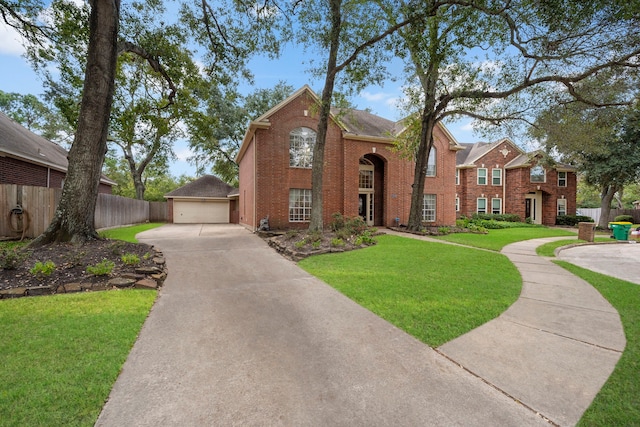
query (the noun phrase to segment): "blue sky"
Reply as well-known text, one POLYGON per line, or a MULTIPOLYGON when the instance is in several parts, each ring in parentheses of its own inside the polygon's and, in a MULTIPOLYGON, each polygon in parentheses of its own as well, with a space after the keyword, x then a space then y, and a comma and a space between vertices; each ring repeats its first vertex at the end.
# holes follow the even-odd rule
MULTIPOLYGON (((256 58, 248 64, 254 75, 254 87, 246 87, 247 93, 255 89, 272 87, 281 80, 296 88, 308 84, 315 92, 320 93, 323 82, 313 77, 307 70, 309 65, 305 63, 303 50, 289 45, 278 59, 256 58)), ((33 71, 27 61, 22 57, 23 49, 18 35, 0 23, 0 91, 39 95, 43 93, 42 82, 33 71)), ((382 86, 372 86, 365 89, 351 100, 359 109, 369 108, 373 113, 391 120, 401 119, 401 114, 395 106, 396 102, 402 95, 400 82, 389 82, 382 86)), ((175 176, 183 174, 195 176, 195 166, 186 161, 190 154, 186 141, 180 141, 173 147, 179 159, 171 165, 171 173, 175 176)), ((475 142, 480 138, 474 135, 468 119, 445 124, 458 142, 475 142)))

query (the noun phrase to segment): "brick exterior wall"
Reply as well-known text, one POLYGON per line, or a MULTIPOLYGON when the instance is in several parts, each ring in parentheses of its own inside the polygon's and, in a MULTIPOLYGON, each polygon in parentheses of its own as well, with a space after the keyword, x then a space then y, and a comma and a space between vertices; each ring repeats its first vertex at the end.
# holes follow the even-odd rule
MULTIPOLYGON (((292 130, 299 127, 306 127, 316 131, 318 123, 316 115, 315 100, 303 92, 300 96, 291 100, 269 117, 270 127, 266 129, 257 129, 252 139, 245 142, 245 151, 240 161, 239 176, 240 186, 239 209, 240 223, 253 230, 257 227, 261 218, 268 216, 271 229, 302 229, 308 227, 308 222, 289 222, 289 189, 311 189, 311 168, 289 167, 289 135, 292 130)), ((330 224, 333 214, 339 212, 346 216, 357 216, 359 200, 359 176, 360 158, 364 157, 374 164, 374 224, 380 226, 394 226, 398 217, 400 223, 406 224, 408 220, 412 184, 415 164, 399 157, 389 141, 372 141, 343 136, 342 130, 331 120, 328 129, 325 150, 323 188, 323 219, 325 224, 330 224)), ((451 141, 441 129, 437 128, 434 134, 437 153, 437 175, 426 179, 424 194, 436 194, 436 221, 427 225, 442 226, 455 224, 455 152, 451 147, 451 141)))
MULTIPOLYGON (((10 157, 0 157, 0 184, 11 184, 55 188, 62 188, 66 173, 43 166, 10 157)), ((112 186, 100 183, 98 189, 99 193, 112 194, 112 186)))
POLYGON ((577 189, 576 172, 566 171, 567 183, 565 187, 558 187, 558 170, 551 168, 546 168, 546 181, 542 183, 532 183, 530 177, 530 169, 528 165, 505 169, 505 165, 523 153, 509 141, 505 141, 474 162, 475 167, 464 167, 459 169, 460 184, 455 187, 460 201, 458 216, 471 216, 477 212, 477 198, 487 198, 487 212, 491 214, 491 198, 502 198, 502 212, 508 214, 517 214, 522 221, 526 219, 527 198, 536 198, 541 205, 541 218, 537 221, 545 225, 555 225, 557 212, 557 200, 562 198, 566 199, 567 215, 574 215, 576 211, 576 195, 577 189), (492 169, 502 169, 502 185, 498 186, 492 185, 492 169), (478 185, 478 171, 481 167, 487 169, 487 185, 478 185))

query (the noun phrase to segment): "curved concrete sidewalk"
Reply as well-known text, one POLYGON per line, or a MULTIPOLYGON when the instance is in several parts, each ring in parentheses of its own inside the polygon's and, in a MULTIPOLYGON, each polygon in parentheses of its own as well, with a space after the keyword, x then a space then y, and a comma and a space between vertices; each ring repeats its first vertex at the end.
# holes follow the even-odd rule
POLYGON ((96 424, 100 426, 268 425, 297 426, 410 426, 439 425, 510 426, 549 425, 543 417, 558 425, 574 425, 612 371, 626 344, 618 314, 590 285, 535 254, 535 246, 555 239, 541 239, 509 245, 503 251, 520 270, 524 282, 521 298, 500 317, 444 345, 434 351, 358 305, 274 252, 259 238, 237 226, 170 225, 146 232, 137 237, 165 252, 170 274, 96 424))
POLYGON ((588 245, 582 245, 564 248, 557 253, 558 259, 563 260, 587 269, 634 283, 640 284, 640 244, 633 241, 626 243, 619 243, 588 245))
POLYGON ((164 251, 170 274, 132 350, 97 422, 98 426, 207 426, 211 425, 354 426, 464 426, 531 426, 548 424, 533 412, 451 361, 358 305, 274 252, 258 237, 239 227, 221 226, 169 225, 143 233, 137 237, 164 251))
POLYGON ((440 347, 440 351, 472 372, 558 425, 575 425, 612 372, 626 344, 624 333, 617 311, 588 283, 546 259, 536 255, 535 247, 559 238, 546 238, 519 242, 506 246, 502 251, 517 267, 523 277, 523 287, 520 298, 502 315, 482 326, 440 347))

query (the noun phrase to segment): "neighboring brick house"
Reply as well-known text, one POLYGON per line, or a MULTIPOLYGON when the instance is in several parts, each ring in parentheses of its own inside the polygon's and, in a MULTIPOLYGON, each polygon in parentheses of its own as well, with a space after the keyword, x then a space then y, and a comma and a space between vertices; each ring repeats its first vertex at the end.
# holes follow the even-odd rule
MULTIPOLYGON (((30 131, 14 121, 4 114, 0 112, 0 184, 11 184, 57 188, 62 187, 68 166, 67 153, 63 148, 30 131)), ((117 184, 103 176, 100 183, 99 192, 111 194, 112 186, 117 184)))
MULTIPOLYGON (((262 218, 268 217, 271 229, 307 228, 309 222, 311 207, 311 162, 318 120, 319 98, 308 86, 304 86, 289 97, 256 120, 250 123, 236 159, 239 166, 239 222, 252 230, 257 228, 262 218)), ((401 122, 393 122, 361 110, 333 111, 328 127, 324 158, 323 221, 328 225, 332 220, 332 215, 339 212, 346 216, 362 216, 369 225, 388 226, 407 224, 415 163, 401 157, 394 147, 394 137, 402 131, 401 122)), ((441 226, 456 224, 455 193, 456 152, 463 149, 440 123, 434 131, 434 149, 430 158, 423 202, 423 218, 426 225, 441 226)))
POLYGON ((577 189, 576 170, 570 166, 559 164, 552 166, 546 166, 539 162, 544 157, 541 152, 526 153, 507 138, 490 143, 461 144, 466 148, 457 154, 456 186, 456 203, 458 216, 470 216, 476 213, 501 213, 516 214, 523 220, 529 217, 534 224, 555 225, 557 215, 574 215, 576 211, 576 193, 577 189))

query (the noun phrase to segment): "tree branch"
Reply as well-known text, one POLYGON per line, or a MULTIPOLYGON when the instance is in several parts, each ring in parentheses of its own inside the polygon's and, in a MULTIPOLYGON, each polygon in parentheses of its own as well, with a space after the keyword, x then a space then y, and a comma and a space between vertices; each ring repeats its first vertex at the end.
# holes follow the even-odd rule
POLYGON ((137 55, 146 60, 153 70, 162 75, 169 86, 170 92, 167 98, 168 100, 168 104, 161 108, 165 108, 174 103, 174 100, 177 92, 177 88, 171 78, 167 73, 164 67, 160 63, 158 59, 150 55, 145 49, 130 42, 124 41, 118 44, 118 55, 124 52, 129 52, 137 55))

